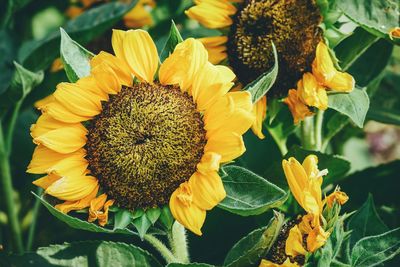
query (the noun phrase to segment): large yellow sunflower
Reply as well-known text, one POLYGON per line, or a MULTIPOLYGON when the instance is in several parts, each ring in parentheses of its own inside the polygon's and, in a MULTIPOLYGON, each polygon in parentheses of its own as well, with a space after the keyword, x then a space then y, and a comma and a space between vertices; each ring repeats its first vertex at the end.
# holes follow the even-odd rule
POLYGON ((91 60, 91 74, 73 83, 60 83, 54 94, 38 104, 42 114, 30 130, 36 147, 27 172, 46 175, 33 183, 45 189, 45 193, 64 201, 55 207, 63 212, 89 207, 89 221, 98 220, 103 226, 107 221, 108 206, 114 205, 131 210, 140 208, 145 209, 169 205, 173 217, 191 231, 199 235, 206 216, 206 212, 223 200, 226 194, 218 171, 220 164, 231 161, 246 151, 241 135, 250 128, 254 120, 250 93, 246 92, 229 92, 236 76, 228 67, 211 64, 208 60, 208 53, 200 41, 190 38, 177 45, 173 53, 160 65, 156 46, 147 32, 142 30, 113 30, 112 45, 116 56, 102 51, 91 60))

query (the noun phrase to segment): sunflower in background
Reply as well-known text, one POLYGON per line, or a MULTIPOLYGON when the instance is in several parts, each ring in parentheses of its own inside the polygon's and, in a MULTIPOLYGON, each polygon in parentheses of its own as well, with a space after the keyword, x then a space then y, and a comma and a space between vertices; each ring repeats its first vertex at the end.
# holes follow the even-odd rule
POLYGON ((160 65, 156 47, 148 32, 141 30, 113 30, 112 45, 115 56, 103 51, 91 59, 91 74, 73 83, 60 83, 53 95, 36 104, 43 113, 31 129, 32 141, 37 145, 27 172, 46 175, 33 183, 45 189, 45 193, 58 199, 60 203, 54 207, 65 213, 89 207, 89 221, 98 220, 100 225, 107 225, 109 207, 114 205, 127 210, 146 210, 168 205, 174 218, 189 230, 199 235, 206 216, 206 211, 211 209, 224 199, 226 194, 218 172, 220 164, 229 162, 243 154, 245 150, 242 134, 250 128, 254 120, 250 92, 229 92, 236 76, 228 67, 211 64, 208 60, 208 53, 200 41, 190 38, 177 45, 173 53, 160 65))
POLYGON ((328 173, 327 169, 320 171, 318 168, 318 158, 314 155, 308 155, 301 165, 293 156, 287 160, 283 160, 282 165, 290 190, 298 204, 306 211, 305 215, 300 216, 296 219, 288 221, 281 229, 277 239, 265 259, 260 263, 260 267, 294 267, 304 265, 307 255, 314 253, 326 243, 339 217, 340 207, 348 201, 348 196, 337 188, 328 196, 322 199, 322 177, 328 173))
MULTIPOLYGON (((241 84, 245 85, 253 81, 272 67, 274 63, 271 42, 275 44, 279 57, 279 71, 277 79, 269 94, 273 96, 281 97, 289 94, 290 106, 296 122, 300 119, 313 114, 303 102, 299 103, 298 96, 288 90, 296 87, 296 83, 302 78, 303 74, 311 71, 313 61, 316 54, 317 46, 323 42, 322 30, 319 26, 322 22, 322 17, 315 1, 311 0, 230 0, 195 0, 195 5, 187 10, 186 14, 191 18, 196 20, 206 28, 221 30, 222 35, 203 38, 199 39, 209 51, 211 62, 216 63, 224 62, 232 68, 241 84)), ((266 116, 266 100, 264 96, 261 103, 256 103, 254 109, 257 119, 253 129, 257 136, 263 139, 262 128, 262 122, 266 116)), ((312 94, 316 94, 314 88, 312 94)), ((307 87, 306 92, 310 91, 307 87)))
MULTIPOLYGON (((127 13, 124 17, 124 25, 128 28, 140 28, 146 26, 150 26, 154 23, 151 15, 150 10, 155 7, 155 0, 138 0, 138 1, 134 8, 127 13)), ((102 3, 107 2, 107 0, 72 0, 71 5, 66 12, 66 13, 70 18, 74 18, 82 13, 86 10, 92 7, 102 3)))

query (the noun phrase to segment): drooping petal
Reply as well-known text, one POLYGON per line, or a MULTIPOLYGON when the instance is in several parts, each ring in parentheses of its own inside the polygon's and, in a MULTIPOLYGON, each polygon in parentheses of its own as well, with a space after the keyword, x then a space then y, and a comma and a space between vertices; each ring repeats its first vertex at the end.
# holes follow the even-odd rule
POLYGON ((125 85, 130 86, 132 85, 133 79, 128 66, 127 63, 119 58, 115 57, 115 56, 103 51, 100 52, 100 53, 92 58, 90 62, 92 68, 94 68, 99 65, 105 63, 110 67, 111 67, 114 72, 118 78, 121 84, 125 85))
POLYGON ((59 153, 65 154, 74 152, 78 150, 83 147, 86 143, 86 136, 87 130, 82 124, 78 127, 65 127, 56 129, 48 132, 33 139, 34 143, 43 145, 59 153))
POLYGON ((206 215, 206 211, 198 207, 193 201, 193 192, 190 186, 187 182, 184 182, 175 190, 171 196, 169 204, 170 209, 172 214, 174 218, 186 228, 198 235, 202 235, 201 228, 204 223, 206 215))
POLYGON ((295 225, 290 229, 288 238, 287 239, 285 245, 285 253, 290 256, 295 257, 299 255, 305 255, 308 253, 307 252, 303 246, 303 237, 297 225, 295 225))
POLYGON ((99 186, 96 186, 91 193, 86 196, 85 198, 75 201, 66 201, 63 203, 56 205, 55 208, 56 208, 61 211, 61 212, 66 213, 70 212, 72 210, 80 210, 85 208, 88 207, 92 199, 95 198, 98 192, 99 188, 99 186))
POLYGON ((339 204, 339 205, 343 205, 347 202, 349 198, 347 194, 346 193, 341 191, 336 190, 333 192, 325 198, 325 200, 329 208, 332 208, 335 202, 339 204))
POLYGON ((314 252, 325 244, 330 234, 327 232, 325 232, 321 226, 316 226, 309 234, 307 238, 307 250, 312 253, 314 252))
POLYGON ((234 22, 230 16, 236 13, 237 11, 234 5, 233 5, 227 1, 204 0, 196 1, 196 5, 184 12, 191 18, 197 20, 201 24, 206 27, 211 29, 222 28, 230 26, 234 22))
POLYGON ((204 173, 204 174, 211 171, 218 171, 219 169, 221 157, 222 156, 218 154, 213 152, 206 152, 202 157, 200 163, 197 164, 197 170, 200 172, 204 173))
POLYGON ((226 194, 222 181, 220 177, 216 171, 211 171, 207 173, 196 172, 189 178, 189 184, 193 191, 193 202, 199 207, 206 210, 210 210, 214 207, 225 198, 226 194))
POLYGON ((220 132, 214 135, 209 138, 205 147, 205 152, 213 152, 217 153, 221 155, 221 163, 228 162, 238 157, 244 153, 246 149, 244 145, 243 139, 241 135, 234 132, 220 132))
POLYGON ((227 57, 227 49, 226 44, 228 40, 228 36, 217 36, 213 37, 209 37, 201 38, 198 39, 204 46, 207 49, 209 57, 209 61, 213 64, 217 64, 226 59, 227 57))
POLYGON ((95 177, 89 176, 63 176, 46 189, 45 193, 53 196, 59 199, 69 201, 77 201, 82 199, 89 195, 98 185, 98 181, 95 177))
POLYGON ((260 100, 255 103, 253 109, 253 114, 255 118, 255 120, 251 128, 253 132, 258 138, 263 139, 265 138, 265 135, 262 133, 263 123, 266 117, 267 107, 267 100, 266 96, 263 96, 260 100))
POLYGON ((159 80, 161 84, 166 85, 172 85, 179 84, 181 90, 186 91, 191 87, 193 83, 193 79, 198 76, 198 72, 208 60, 208 55, 206 50, 202 44, 198 41, 192 38, 189 38, 184 41, 180 43, 176 46, 174 51, 161 65, 159 71, 159 80))
POLYGON ((292 114, 294 121, 295 125, 299 123, 299 121, 304 120, 305 117, 313 115, 313 114, 305 104, 299 99, 298 95, 297 90, 293 89, 289 89, 288 95, 284 100, 284 104, 285 102, 288 106, 292 114))
POLYGON ((113 205, 114 201, 115 200, 110 200, 106 201, 107 199, 107 194, 103 194, 95 198, 90 202, 89 215, 88 220, 89 222, 93 222, 98 219, 99 225, 104 226, 107 224, 108 220, 108 210, 111 205, 113 205))
POLYGON ((156 72, 158 68, 159 60, 157 49, 153 41, 148 32, 141 30, 128 30, 125 34, 122 45, 124 57, 134 75, 141 80, 149 83, 153 83, 156 72))
POLYGON ((310 73, 305 73, 302 78, 298 83, 297 89, 298 95, 303 102, 309 106, 315 107, 321 110, 326 110, 328 107, 328 97, 325 88, 319 84, 314 76, 310 73))

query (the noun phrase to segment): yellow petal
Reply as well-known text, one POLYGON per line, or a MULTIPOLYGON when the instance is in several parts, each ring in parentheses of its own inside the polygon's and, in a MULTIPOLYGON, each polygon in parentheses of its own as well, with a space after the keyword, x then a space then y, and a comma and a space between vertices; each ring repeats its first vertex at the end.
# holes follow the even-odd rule
POLYGON ((59 121, 65 122, 68 123, 75 123, 85 121, 92 119, 92 117, 90 116, 85 116, 77 115, 55 100, 55 101, 52 102, 45 105, 41 107, 42 112, 47 114, 59 121))
POLYGON ((221 155, 221 163, 229 162, 243 154, 246 150, 244 144, 243 139, 241 135, 233 132, 223 132, 214 135, 209 138, 205 147, 205 152, 213 152, 217 153, 221 155))
POLYGON ((61 60, 61 58, 56 58, 53 62, 50 68, 50 72, 54 73, 59 71, 63 69, 64 68, 63 64, 61 60))
POLYGON ((302 80, 299 81, 297 90, 299 98, 306 104, 317 108, 321 110, 326 110, 328 107, 328 97, 325 88, 319 84, 314 76, 310 73, 304 73, 302 80))
POLYGON ((81 88, 85 91, 89 92, 92 97, 93 93, 96 97, 95 98, 98 104, 98 101, 108 101, 109 97, 108 98, 108 94, 101 90, 101 88, 99 87, 95 77, 92 75, 90 75, 79 79, 74 85, 75 85, 81 88))
POLYGON ((307 235, 313 230, 313 228, 317 226, 312 223, 316 220, 314 220, 314 216, 311 214, 307 214, 303 216, 301 221, 298 225, 299 228, 302 234, 307 235))
POLYGON ((172 214, 174 218, 186 228, 198 235, 202 235, 201 228, 204 223, 206 215, 206 211, 198 207, 193 201, 193 195, 192 190, 190 186, 187 182, 184 182, 175 190, 171 196, 169 204, 170 209, 172 214))
POLYGON ((89 213, 88 222, 92 222, 98 219, 99 225, 103 226, 107 224, 108 218, 108 210, 111 205, 113 205, 114 201, 115 200, 110 200, 106 201, 107 199, 107 194, 103 194, 93 199, 90 203, 89 213))
POLYGON ((99 189, 99 186, 97 186, 93 191, 84 198, 77 201, 66 201, 63 203, 56 205, 55 208, 56 208, 62 212, 65 213, 67 213, 72 210, 80 210, 89 206, 91 200, 96 197, 97 194, 99 189))
POLYGON ((123 47, 124 39, 126 35, 126 31, 113 29, 112 32, 112 44, 113 50, 117 58, 126 63, 127 67, 128 65, 125 56, 123 47))
POLYGON ((92 93, 86 89, 81 87, 76 84, 66 83, 60 83, 57 87, 56 91, 54 92, 54 96, 58 102, 66 108, 71 112, 79 116, 91 117, 95 116, 100 113, 102 109, 100 97, 92 93))
POLYGON ((232 99, 236 108, 240 108, 250 112, 253 111, 253 104, 251 98, 251 93, 250 93, 247 91, 238 91, 232 92, 232 89, 228 94, 232 99))
POLYGON ((320 226, 319 226, 315 228, 310 232, 307 238, 307 250, 312 253, 314 252, 325 244, 329 236, 329 233, 324 231, 322 227, 320 226))
POLYGON ((294 121, 295 125, 299 123, 299 121, 304 120, 305 117, 313 115, 313 114, 306 105, 302 102, 298 96, 297 90, 293 89, 290 89, 288 93, 288 97, 285 98, 283 102, 287 104, 292 114, 294 121))
POLYGON ((64 176, 56 181, 50 186, 46 189, 45 193, 53 196, 59 199, 69 201, 76 201, 84 198, 90 194, 98 185, 98 181, 95 177, 89 176, 64 176))
POLYGON ((83 175, 87 173, 88 161, 84 158, 85 154, 81 153, 72 153, 66 158, 59 161, 47 169, 46 172, 50 174, 56 174, 61 176, 66 174, 68 173, 76 175, 83 175))
POLYGON ((209 37, 201 38, 197 39, 204 45, 208 52, 209 60, 212 64, 217 64, 226 59, 227 57, 227 49, 226 44, 228 40, 228 36, 217 36, 213 37, 209 37))
POLYGON ((59 153, 65 154, 74 152, 78 150, 83 147, 86 143, 86 136, 87 130, 82 124, 78 127, 65 127, 56 129, 48 132, 33 139, 34 143, 43 145, 59 153))
POLYGON ((54 96, 53 95, 53 94, 50 95, 42 99, 35 102, 34 105, 37 109, 41 110, 43 106, 47 105, 55 100, 54 96))
POLYGON ((302 165, 308 177, 318 177, 319 172, 318 165, 318 158, 316 155, 312 155, 312 154, 306 157, 303 162, 302 165))
POLYGON ((312 71, 318 82, 332 90, 343 92, 349 92, 353 89, 355 84, 354 79, 350 74, 337 71, 330 56, 328 47, 322 42, 317 45, 316 52, 316 56, 314 61, 312 64, 312 71))
POLYGON ((78 124, 70 124, 58 121, 47 114, 42 114, 38 119, 36 123, 32 125, 30 129, 32 138, 35 138, 52 130, 60 128, 69 126, 74 127, 80 125, 78 124))
POLYGON ((235 74, 228 68, 224 66, 215 66, 208 62, 202 66, 193 81, 193 86, 191 91, 193 98, 197 105, 197 109, 201 111, 205 110, 215 103, 219 98, 226 94, 232 88, 233 84, 232 80, 235 78, 235 74))
POLYGON ((295 257, 299 255, 305 255, 308 253, 307 252, 303 246, 303 237, 297 225, 295 225, 290 229, 288 238, 287 239, 285 245, 285 251, 286 255, 290 256, 295 257))
POLYGON ((191 87, 193 83, 193 79, 198 75, 198 71, 207 63, 208 59, 208 55, 206 50, 202 44, 198 41, 192 38, 189 38, 184 41, 178 44, 175 48, 174 52, 161 64, 159 72, 159 80, 161 84, 166 85, 173 85, 178 84, 183 91, 187 91, 191 87))
POLYGON ((138 1, 138 2, 133 9, 132 9, 127 13, 125 15, 123 19, 124 19, 124 23, 126 27, 131 28, 140 28, 147 25, 152 25, 153 21, 152 17, 148 11, 145 7, 145 6, 149 5, 144 1, 138 1))
POLYGON ((159 61, 157 49, 152 39, 149 34, 145 31, 141 30, 128 30, 125 34, 122 45, 124 57, 133 74, 141 80, 149 83, 153 83, 154 77, 158 68, 159 61))
POLYGON ((260 263, 259 267, 299 267, 299 266, 296 262, 292 263, 289 258, 285 258, 287 259, 281 264, 277 264, 272 262, 268 260, 262 259, 261 263, 260 263))
POLYGON ((86 152, 82 149, 70 154, 62 154, 54 151, 42 145, 40 145, 35 148, 30 164, 28 166, 27 172, 35 174, 48 173, 50 169, 54 166, 59 162, 67 158, 72 157, 77 157, 84 158, 86 152))
POLYGON ((99 65, 105 63, 110 67, 111 67, 114 72, 117 76, 121 84, 129 86, 131 86, 133 82, 133 79, 128 66, 127 63, 119 58, 115 57, 115 56, 103 51, 100 52, 100 53, 92 58, 90 63, 92 68, 94 68, 99 65))
POLYGON ((195 6, 192 7, 185 12, 190 18, 199 21, 199 23, 208 28, 214 29, 218 28, 222 28, 230 26, 233 22, 230 16, 236 13, 237 11, 234 5, 233 5, 227 1, 211 1, 203 0, 201 1, 197 1, 195 6))
POLYGON ((33 181, 33 184, 40 187, 44 189, 46 189, 52 184, 56 181, 61 178, 61 176, 54 174, 50 174, 33 181))
POLYGON ((199 207, 206 210, 210 210, 214 207, 225 198, 226 194, 222 181, 220 177, 216 171, 211 171, 205 174, 199 172, 195 172, 189 179, 189 184, 192 189, 193 193, 193 202, 199 207))
POLYGON ((218 154, 213 152, 207 152, 205 153, 204 153, 201 159, 200 163, 197 164, 197 169, 199 172, 206 173, 212 171, 218 171, 219 169, 221 157, 222 156, 218 154))
POLYGON ((330 194, 330 195, 325 198, 327 204, 329 208, 332 208, 335 202, 339 204, 339 205, 343 205, 347 202, 349 198, 345 192, 335 190, 335 191, 330 194))
POLYGON ((265 138, 264 134, 262 133, 263 123, 266 117, 267 107, 267 100, 266 96, 263 96, 260 100, 255 103, 253 109, 253 114, 255 118, 255 120, 251 128, 253 132, 258 138, 263 139, 265 138))
POLYGON ((116 74, 111 67, 109 67, 106 63, 102 63, 93 68, 92 68, 91 72, 96 81, 97 86, 104 92, 107 94, 116 94, 121 91, 122 86, 116 74))

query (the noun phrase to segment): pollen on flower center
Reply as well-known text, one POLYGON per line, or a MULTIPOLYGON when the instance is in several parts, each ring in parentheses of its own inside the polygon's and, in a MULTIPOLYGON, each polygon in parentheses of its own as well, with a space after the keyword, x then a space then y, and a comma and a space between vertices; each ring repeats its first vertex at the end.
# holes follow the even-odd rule
POLYGON ((115 200, 117 205, 129 209, 153 207, 168 203, 171 194, 182 182, 187 181, 196 170, 196 165, 200 162, 206 142, 204 126, 201 116, 191 98, 187 93, 182 93, 178 88, 156 84, 139 83, 129 87, 124 87, 119 94, 110 97, 110 101, 104 104, 102 113, 95 118, 89 127, 88 140, 86 145, 89 168, 93 175, 97 177, 105 193, 115 200))
POLYGON ((236 14, 232 25, 227 44, 229 61, 240 81, 245 84, 249 83, 268 70, 273 66, 274 61, 271 44, 272 40, 277 48, 279 59, 279 73, 277 82, 273 88, 273 92, 278 95, 287 94, 288 89, 293 88, 301 76, 303 72, 309 70, 315 55, 315 50, 318 43, 321 39, 321 32, 318 26, 321 20, 318 9, 313 0, 247 0, 236 14))

